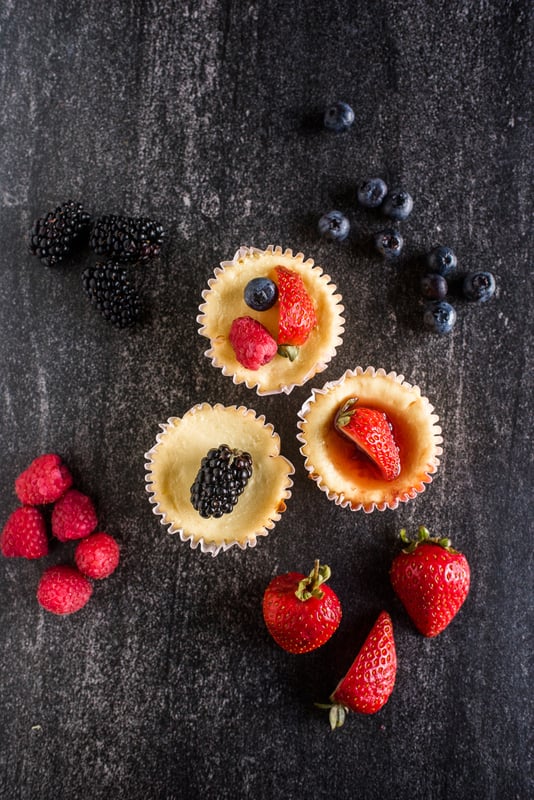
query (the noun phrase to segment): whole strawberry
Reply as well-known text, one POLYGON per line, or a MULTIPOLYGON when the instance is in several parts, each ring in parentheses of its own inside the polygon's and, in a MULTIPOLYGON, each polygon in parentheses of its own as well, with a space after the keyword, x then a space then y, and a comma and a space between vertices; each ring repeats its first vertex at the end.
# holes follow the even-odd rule
POLYGON ((283 349, 278 351, 282 355, 287 355, 292 361, 295 356, 294 351, 284 352, 284 346, 297 347, 305 344, 311 332, 317 325, 317 317, 313 302, 306 289, 304 282, 298 273, 283 266, 277 266, 275 270, 278 283, 279 306, 278 343, 283 349))
POLYGON ((97 518, 93 504, 89 497, 75 489, 71 489, 57 501, 53 509, 51 518, 52 534, 62 542, 69 540, 84 538, 94 531, 97 525, 97 518))
POLYGON ((288 652, 296 654, 305 653, 318 648, 328 641, 340 624, 342 612, 338 597, 330 587, 325 585, 331 574, 330 568, 316 560, 314 568, 308 577, 296 571, 275 577, 268 586, 264 594, 263 603, 263 615, 267 628, 278 645, 288 652))
POLYGON ((35 560, 48 554, 48 542, 44 517, 38 509, 28 506, 24 506, 15 510, 8 519, 0 535, 0 548, 3 555, 7 557, 21 557, 35 560))
POLYGON ((75 561, 80 572, 90 578, 97 579, 103 579, 112 574, 118 565, 119 561, 119 546, 115 539, 110 535, 104 532, 97 532, 84 539, 77 545, 75 553, 75 561))
POLYGON ((229 340, 238 361, 247 369, 256 370, 272 360, 278 351, 276 342, 267 329, 258 321, 248 316, 233 319, 229 334, 229 340))
POLYGON ((57 454, 46 454, 38 457, 18 476, 15 482, 15 491, 20 501, 25 505, 35 505, 52 503, 59 499, 72 485, 72 477, 68 469, 57 454))
POLYGON ((316 704, 320 707, 330 709, 330 723, 332 730, 343 725, 348 711, 353 711, 366 714, 374 714, 384 706, 393 691, 396 677, 397 662, 392 620, 388 612, 382 611, 378 617, 353 663, 330 697, 331 704, 316 704))
POLYGON ((49 567, 43 574, 40 580, 37 591, 37 600, 44 609, 58 615, 65 615, 73 613, 85 606, 91 596, 93 590, 91 582, 74 567, 67 565, 49 567))
POLYGON ((408 546, 393 560, 390 572, 392 586, 418 630, 426 637, 435 637, 445 629, 456 615, 467 597, 470 585, 470 568, 465 556, 452 548, 450 540, 445 538, 432 538, 425 527, 419 527, 417 541, 409 541, 404 528, 400 533, 401 540, 408 546))
POLYGON ((349 398, 339 410, 336 415, 335 424, 336 430, 355 444, 362 452, 366 454, 378 469, 382 477, 387 481, 391 481, 398 477, 401 467, 399 449, 394 438, 391 424, 384 412, 358 405, 358 398, 349 398))

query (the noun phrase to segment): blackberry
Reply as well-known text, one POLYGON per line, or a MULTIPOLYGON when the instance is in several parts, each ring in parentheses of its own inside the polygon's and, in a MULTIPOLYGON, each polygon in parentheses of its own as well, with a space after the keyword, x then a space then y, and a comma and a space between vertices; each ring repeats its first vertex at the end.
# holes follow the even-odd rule
POLYGON ((191 489, 191 503, 203 518, 213 517, 218 518, 224 514, 232 511, 252 475, 252 458, 250 454, 237 449, 231 449, 227 444, 221 444, 216 448, 210 449, 201 462, 200 468, 191 489))
POLYGON ((118 262, 125 263, 143 262, 159 255, 165 234, 162 226, 159 222, 143 217, 135 218, 116 215, 105 215, 96 219, 92 227, 89 242, 90 247, 99 255, 107 256, 118 262))
POLYGON ((54 266, 61 263, 65 258, 73 253, 76 249, 87 241, 91 222, 91 215, 84 211, 82 204, 70 200, 35 221, 29 235, 29 248, 31 253, 39 257, 42 262, 48 266, 54 266))
POLYGON ((82 277, 83 287, 90 301, 106 320, 118 328, 125 328, 130 327, 140 320, 142 311, 141 301, 136 291, 130 284, 127 277, 127 271, 111 261, 106 264, 99 264, 95 267, 90 267, 84 270, 82 277))

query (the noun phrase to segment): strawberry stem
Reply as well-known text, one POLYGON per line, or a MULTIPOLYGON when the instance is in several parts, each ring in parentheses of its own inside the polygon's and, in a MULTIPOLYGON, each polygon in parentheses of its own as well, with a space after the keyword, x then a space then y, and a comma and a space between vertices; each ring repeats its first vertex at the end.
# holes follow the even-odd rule
POLYGON ((453 548, 450 539, 445 537, 432 537, 428 529, 424 526, 420 526, 417 532, 417 537, 414 541, 408 537, 406 529, 402 528, 398 536, 406 546, 402 551, 408 554, 413 553, 419 545, 430 542, 439 545, 449 552, 454 554, 459 552, 453 548))
POLYGON ((320 703, 315 703, 314 705, 319 708, 329 710, 329 718, 330 726, 332 731, 340 727, 344 724, 349 709, 341 704, 337 703, 324 704, 320 703))
POLYGON ((331 569, 326 565, 321 565, 319 559, 315 559, 314 567, 310 574, 299 582, 295 594, 298 599, 302 601, 306 601, 312 598, 321 599, 325 592, 319 587, 331 577, 331 569))

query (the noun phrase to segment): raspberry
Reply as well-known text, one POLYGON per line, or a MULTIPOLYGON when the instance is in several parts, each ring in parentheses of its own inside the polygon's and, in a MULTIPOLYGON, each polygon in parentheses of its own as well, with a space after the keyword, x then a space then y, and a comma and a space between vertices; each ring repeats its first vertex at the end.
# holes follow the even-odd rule
POLYGON ((91 499, 87 496, 75 489, 70 489, 55 505, 51 515, 52 534, 62 542, 69 540, 84 538, 94 531, 97 525, 97 516, 91 499))
POLYGON ((258 321, 248 316, 244 316, 233 320, 229 335, 229 340, 234 350, 237 359, 246 369, 256 370, 273 359, 277 352, 277 343, 266 328, 258 321))
POLYGON ((72 485, 72 477, 68 469, 62 462, 60 456, 53 454, 46 454, 36 458, 25 471, 20 474, 15 482, 15 491, 20 501, 25 505, 35 505, 51 503, 59 499, 72 485))
POLYGON ((78 544, 75 553, 75 561, 80 572, 89 577, 95 579, 102 579, 108 577, 116 568, 119 562, 119 546, 115 539, 110 535, 104 532, 98 532, 93 534, 78 544))
POLYGON ((0 549, 4 556, 11 557, 22 557, 30 559, 36 559, 46 555, 48 551, 48 542, 44 517, 38 509, 28 506, 24 506, 17 509, 10 515, 0 535, 0 549))
POLYGON ((69 614, 80 610, 88 601, 91 596, 93 588, 89 580, 85 577, 75 568, 68 565, 60 565, 48 568, 43 574, 40 580, 37 591, 37 600, 43 608, 53 613, 61 615, 69 614))

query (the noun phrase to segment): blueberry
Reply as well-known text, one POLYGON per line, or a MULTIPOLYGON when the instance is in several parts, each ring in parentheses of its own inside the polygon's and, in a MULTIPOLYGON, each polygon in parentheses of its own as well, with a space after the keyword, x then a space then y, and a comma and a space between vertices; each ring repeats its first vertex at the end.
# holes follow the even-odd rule
POLYGON ((427 258, 427 265, 430 270, 445 276, 447 275, 455 269, 457 265, 457 260, 456 256, 451 248, 446 246, 438 246, 428 253, 427 258))
POLYGON ((444 276, 437 273, 428 273, 422 277, 420 287, 422 296, 431 300, 443 300, 447 294, 448 290, 448 285, 444 276))
POLYGON ((387 194, 382 207, 383 213, 390 218, 399 221, 406 219, 411 213, 413 206, 413 200, 410 194, 403 189, 394 189, 387 194))
POLYGON ((452 305, 442 300, 430 303, 426 306, 423 319, 425 326, 432 331, 441 335, 449 333, 452 329, 456 321, 456 311, 452 305))
POLYGON ((344 132, 353 124, 355 117, 353 110, 347 103, 339 101, 327 108, 324 114, 324 127, 328 130, 338 133, 344 132))
POLYGON ((266 277, 258 277, 249 281, 245 287, 244 294, 244 300, 249 307, 257 311, 265 311, 271 308, 275 303, 278 297, 278 290, 277 286, 273 281, 266 277))
POLYGON ((387 187, 384 181, 380 178, 371 178, 364 181, 358 186, 357 193, 358 202, 363 206, 367 208, 376 208, 381 205, 387 193, 387 187))
POLYGON ((350 224, 347 218, 339 211, 333 210, 320 217, 318 224, 318 230, 320 235, 328 241, 342 241, 347 238, 350 230, 350 224))
POLYGON ((489 272, 474 272, 466 275, 463 284, 463 293, 465 298, 470 301, 480 303, 485 302, 493 296, 496 286, 493 274, 489 272))
POLYGON ((394 258, 399 256, 402 250, 403 244, 403 238, 399 232, 393 229, 388 228, 378 232, 374 237, 374 244, 377 251, 386 258, 394 258))

